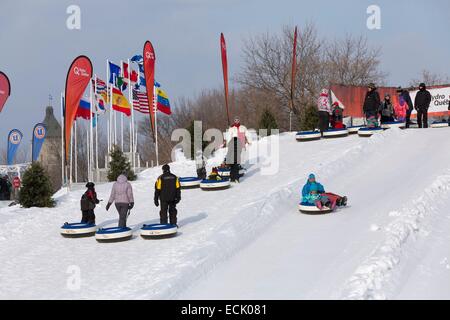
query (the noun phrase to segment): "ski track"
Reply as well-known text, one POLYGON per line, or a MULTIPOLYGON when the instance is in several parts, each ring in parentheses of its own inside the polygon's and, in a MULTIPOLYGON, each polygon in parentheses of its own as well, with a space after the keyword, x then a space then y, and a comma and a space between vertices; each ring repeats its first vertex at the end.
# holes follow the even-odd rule
MULTIPOLYGON (((274 176, 261 176, 258 165, 251 165, 242 183, 222 192, 203 192, 199 190, 182 191, 182 201, 179 206, 179 235, 171 239, 156 241, 141 240, 137 232, 144 223, 159 223, 159 216, 153 204, 153 184, 160 172, 160 168, 152 168, 142 173, 133 185, 136 203, 128 223, 136 233, 131 241, 113 244, 98 244, 93 238, 77 239, 64 239, 59 234, 59 228, 66 221, 79 221, 79 200, 83 191, 58 192, 58 206, 53 209, 21 209, 17 207, 0 209, 0 253, 3 263, 0 279, 0 299, 163 299, 199 297, 198 291, 209 288, 201 298, 215 298, 221 286, 235 287, 254 299, 252 289, 225 279, 219 285, 212 280, 237 259, 242 260, 247 251, 268 239, 272 242, 292 241, 291 234, 276 233, 283 223, 288 223, 294 235, 297 227, 305 233, 303 241, 313 245, 296 254, 307 254, 316 248, 312 241, 323 238, 324 243, 330 243, 327 265, 322 264, 323 272, 315 271, 320 277, 313 279, 306 274, 301 277, 310 294, 305 295, 294 288, 275 297, 306 298, 379 299, 394 298, 404 280, 400 272, 406 244, 411 245, 411 238, 430 215, 438 215, 449 195, 450 170, 441 170, 440 176, 432 176, 407 196, 406 206, 399 208, 392 200, 378 205, 380 212, 373 211, 370 216, 352 215, 353 211, 361 211, 361 205, 350 197, 352 206, 325 220, 317 217, 299 216, 296 210, 300 190, 309 172, 315 172, 328 189, 348 190, 352 185, 341 176, 357 170, 370 170, 373 163, 364 161, 372 154, 382 154, 386 144, 393 149, 398 145, 410 143, 420 132, 390 130, 369 139, 354 137, 299 144, 294 139, 293 133, 280 135, 280 172, 274 176), (68 288, 69 266, 78 266, 81 272, 81 289, 73 291, 68 288), (333 224, 342 229, 341 239, 336 239, 330 234, 319 235, 315 228, 326 232, 333 224), (346 231, 345 226, 358 228, 346 231), (358 239, 364 243, 357 245, 358 239)), ((98 226, 111 226, 117 224, 117 214, 113 206, 107 214, 103 207, 96 210, 98 226)), ((171 165, 173 172, 180 176, 190 176, 196 171, 192 161, 181 160, 171 165)), ((111 184, 97 186, 99 197, 107 201, 111 184)), ((225 150, 221 150, 216 157, 208 162, 210 167, 221 162, 225 150)), ((253 149, 267 147, 267 138, 253 145, 253 149)), ((268 283, 266 289, 271 291, 259 293, 262 298, 275 293, 268 283)), ((427 131, 431 138, 442 136, 436 131, 427 131)), ((270 267, 270 256, 280 255, 279 251, 269 253, 267 268, 270 267)), ((280 282, 285 281, 282 274, 273 278, 280 282)), ((247 273, 247 278, 257 277, 257 273, 247 273)), ((375 195, 382 195, 384 191, 375 189, 375 195)), ((445 145, 442 141, 433 143, 445 145)))

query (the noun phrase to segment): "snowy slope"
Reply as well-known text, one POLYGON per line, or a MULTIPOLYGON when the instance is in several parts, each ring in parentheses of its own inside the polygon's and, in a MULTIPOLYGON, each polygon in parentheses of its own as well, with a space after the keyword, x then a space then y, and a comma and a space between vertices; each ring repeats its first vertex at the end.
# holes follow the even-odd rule
MULTIPOLYGON (((441 283, 450 273, 447 229, 450 217, 447 209, 450 202, 450 151, 446 144, 447 129, 431 130, 392 130, 370 139, 349 138, 298 144, 291 133, 280 136, 280 169, 276 176, 260 175, 259 165, 252 165, 242 183, 222 192, 183 191, 179 211, 180 232, 176 238, 159 241, 146 241, 138 237, 138 229, 145 223, 158 223, 159 215, 153 204, 153 184, 160 171, 159 167, 147 170, 133 183, 136 204, 128 223, 137 233, 132 241, 115 244, 99 244, 92 238, 76 240, 61 238, 58 228, 66 221, 76 221, 80 219, 79 202, 82 190, 58 195, 58 206, 53 209, 21 209, 17 207, 0 209, 0 258, 2 262, 0 298, 67 299, 144 298, 148 299, 193 298, 213 299, 220 298, 260 298, 265 299, 338 298, 349 299, 438 297, 450 299, 450 289, 441 283), (299 214, 296 207, 299 199, 299 190, 310 172, 315 172, 328 190, 349 195, 350 207, 333 215, 314 217, 299 214), (73 265, 80 269, 82 285, 78 291, 67 285, 73 265), (430 281, 423 283, 425 273, 430 281), (419 287, 421 291, 411 295, 419 287)), ((103 207, 96 210, 98 225, 113 226, 117 223, 117 214, 113 208, 107 213, 103 207)), ((182 176, 192 176, 196 169, 191 161, 180 161, 172 165, 173 173, 182 176)), ((111 183, 97 187, 99 198, 108 199, 111 183)), ((251 148, 263 148, 267 141, 263 140, 251 148)), ((219 155, 210 165, 221 160, 219 155)))

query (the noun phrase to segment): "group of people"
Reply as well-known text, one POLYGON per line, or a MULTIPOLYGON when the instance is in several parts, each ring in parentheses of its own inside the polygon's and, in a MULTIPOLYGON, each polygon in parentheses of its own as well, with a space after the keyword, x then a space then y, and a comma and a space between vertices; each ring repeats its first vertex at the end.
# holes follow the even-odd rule
POLYGON ((0 177, 0 201, 6 201, 11 200, 12 186, 12 185, 7 174, 2 177, 0 177))
MULTIPOLYGON (((181 200, 181 187, 178 177, 170 172, 170 166, 166 164, 162 168, 163 174, 159 176, 155 183, 154 199, 154 203, 156 207, 160 206, 160 223, 165 224, 169 223, 178 227, 177 222, 177 211, 176 206, 181 200)), ((118 228, 127 228, 127 220, 130 213, 134 206, 134 199, 132 186, 128 180, 126 174, 121 174, 113 185, 106 208, 107 212, 114 203, 119 216, 118 228)), ((91 224, 95 225, 95 218, 94 208, 102 201, 97 198, 94 182, 89 182, 85 185, 87 189, 81 198, 80 203, 82 214, 82 218, 81 223, 91 224)))
MULTIPOLYGON (((366 118, 367 127, 379 127, 379 120, 382 124, 387 122, 400 121, 406 123, 406 128, 409 128, 411 124, 411 114, 415 109, 417 112, 417 119, 419 128, 428 128, 428 112, 432 99, 431 94, 427 89, 425 83, 421 83, 413 104, 409 91, 401 87, 397 87, 398 103, 394 104, 393 100, 390 94, 385 94, 382 102, 375 83, 369 83, 363 106, 363 111, 366 118)), ((343 121, 343 111, 338 102, 331 103, 331 101, 328 89, 323 89, 319 97, 317 103, 319 120, 319 129, 322 133, 330 128, 335 129, 340 129, 345 128, 343 121)))
POLYGON ((398 104, 394 105, 390 95, 386 93, 383 101, 380 100, 380 96, 374 83, 370 83, 368 87, 363 107, 363 111, 365 115, 368 127, 377 127, 379 118, 380 118, 381 123, 396 121, 401 121, 406 123, 406 128, 409 128, 411 124, 411 114, 415 108, 417 112, 417 120, 419 128, 428 128, 428 111, 432 100, 431 93, 427 90, 425 82, 419 85, 419 90, 415 98, 414 105, 413 103, 408 90, 401 87, 397 87, 398 100, 398 104))

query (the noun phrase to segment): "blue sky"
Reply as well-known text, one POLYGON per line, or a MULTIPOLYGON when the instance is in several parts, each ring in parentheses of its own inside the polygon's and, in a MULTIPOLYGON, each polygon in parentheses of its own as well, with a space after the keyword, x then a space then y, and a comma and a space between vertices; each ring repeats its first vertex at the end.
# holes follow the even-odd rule
MULTIPOLYGON (((0 69, 9 75, 12 85, 12 94, 0 116, 0 150, 6 146, 6 136, 10 129, 18 127, 29 141, 33 125, 43 119, 49 93, 53 96, 55 105, 63 88, 67 70, 73 58, 83 53, 92 59, 95 74, 105 78, 107 57, 116 62, 141 52, 145 40, 151 40, 155 48, 157 60, 156 77, 166 90, 173 103, 177 97, 197 94, 202 88, 222 87, 219 45, 219 32, 224 32, 227 41, 230 75, 236 74, 242 63, 241 47, 244 40, 250 36, 265 32, 279 32, 284 25, 303 25, 307 22, 315 22, 321 36, 331 39, 343 37, 347 34, 367 36, 371 45, 383 47, 382 70, 389 73, 388 84, 393 85, 408 84, 410 79, 419 77, 422 69, 450 75, 450 2, 446 0, 423 1, 407 0, 386 1, 382 0, 298 1, 288 0, 271 1, 265 0, 145 0, 124 1, 112 0, 70 0, 1 0, 0 5, 0 69), (381 7, 382 30, 371 31, 366 28, 367 7, 373 3, 381 7), (70 30, 66 28, 66 8, 73 3, 81 7, 81 30, 70 30)), ((54 112, 59 116, 59 105, 54 112)))

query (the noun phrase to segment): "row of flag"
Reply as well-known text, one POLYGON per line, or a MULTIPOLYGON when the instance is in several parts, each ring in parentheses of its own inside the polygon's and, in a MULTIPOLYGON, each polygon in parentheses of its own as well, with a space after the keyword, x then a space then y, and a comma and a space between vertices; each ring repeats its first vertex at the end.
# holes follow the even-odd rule
MULTIPOLYGON (((139 72, 130 69, 128 63, 123 62, 121 66, 110 62, 108 63, 110 76, 107 82, 97 77, 92 79, 93 95, 93 115, 99 115, 106 112, 106 105, 111 104, 113 111, 122 112, 127 116, 131 116, 131 108, 138 112, 145 114, 150 114, 150 105, 147 97, 145 80, 143 76, 144 72, 143 63, 143 59, 141 55, 136 55, 130 60, 138 65, 139 72), (131 91, 132 101, 130 103, 123 93, 127 88, 131 91), (112 100, 111 97, 111 90, 112 92, 112 100)), ((160 88, 160 84, 155 81, 155 94, 156 109, 168 115, 171 114, 170 102, 166 93, 160 88)), ((75 117, 89 120, 91 117, 91 109, 90 102, 82 97, 75 117)), ((97 116, 94 116, 94 127, 96 120, 97 116)))

